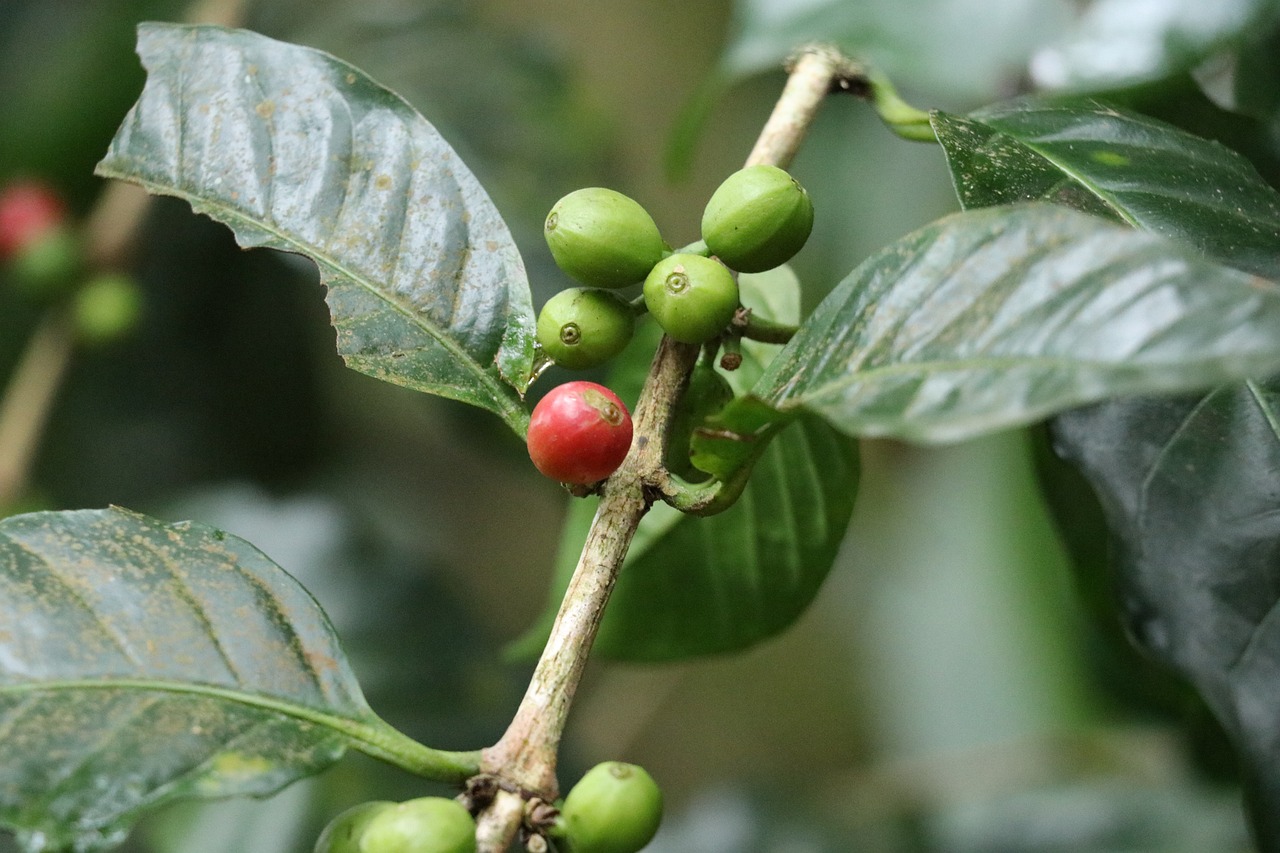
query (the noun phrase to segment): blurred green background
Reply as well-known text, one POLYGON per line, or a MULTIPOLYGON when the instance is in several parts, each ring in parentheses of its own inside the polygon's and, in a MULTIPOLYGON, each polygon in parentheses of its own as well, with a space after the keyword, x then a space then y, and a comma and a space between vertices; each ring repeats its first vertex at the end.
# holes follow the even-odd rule
MULTIPOLYGON (((740 655, 662 667, 592 665, 569 728, 560 775, 565 788, 589 765, 612 757, 643 763, 665 788, 669 814, 652 851, 819 853, 831 851, 1224 851, 1248 849, 1229 757, 1197 703, 1180 687, 1136 658, 1106 618, 1105 537, 1081 492, 1073 541, 1083 561, 1074 572, 1036 490, 1037 435, 1014 433, 942 449, 869 442, 858 509, 844 550, 813 609, 787 634, 740 655)), ((354 63, 405 96, 444 133, 489 190, 521 245, 538 305, 566 284, 540 238, 543 215, 559 196, 583 185, 611 186, 645 203, 673 244, 693 240, 705 198, 744 158, 781 87, 786 46, 819 36, 839 39, 882 65, 913 104, 961 111, 1042 85, 1093 89, 1243 150, 1274 183, 1278 169, 1275 3, 1225 0, 1214 13, 1188 16, 1184 3, 1045 0, 806 0, 260 0, 243 4, 165 0, 6 0, 0 6, 0 180, 32 175, 52 182, 86 215, 104 188, 91 171, 143 82, 132 48, 135 22, 230 14, 267 35, 320 47, 354 63), (1237 68, 1250 68, 1255 87, 1221 94, 1237 68), (1222 111, 1225 102, 1265 120, 1222 111)), ((504 663, 500 653, 541 611, 567 496, 535 473, 518 442, 486 413, 382 384, 341 367, 314 268, 302 259, 236 248, 229 231, 169 199, 152 203, 127 264, 145 289, 144 321, 128 340, 77 354, 40 446, 28 504, 62 509, 119 504, 171 520, 195 517, 248 538, 299 578, 324 604, 345 640, 374 709, 431 746, 472 749, 496 741, 519 701, 530 669, 504 663)), ((815 236, 796 261, 809 306, 880 245, 957 208, 940 150, 895 139, 863 103, 831 98, 793 168, 818 209, 815 236)), ((305 853, 328 817, 356 801, 436 792, 356 754, 268 801, 176 807, 142 824, 125 849, 153 853, 305 853)), ((0 272, 0 377, 9 375, 37 321, 38 309, 13 293, 0 272)))

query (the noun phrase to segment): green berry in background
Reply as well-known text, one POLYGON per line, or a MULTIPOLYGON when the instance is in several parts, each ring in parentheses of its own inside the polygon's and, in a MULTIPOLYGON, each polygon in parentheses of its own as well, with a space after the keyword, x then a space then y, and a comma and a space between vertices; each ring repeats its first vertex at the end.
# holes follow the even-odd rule
POLYGON ((670 256, 656 264, 644 282, 644 299, 649 311, 668 335, 683 343, 701 343, 717 335, 729 324, 739 304, 738 285, 731 272, 719 261, 697 255, 678 253, 670 256))
POLYGON ((47 301, 65 295, 82 271, 81 245, 77 235, 64 227, 59 226, 51 228, 17 250, 10 260, 10 271, 17 290, 27 298, 37 301, 47 301))
POLYGON ((383 810, 396 804, 388 801, 370 801, 353 806, 342 812, 330 821, 317 840, 313 853, 361 853, 359 843, 365 828, 373 817, 383 810))
POLYGON ((365 826, 359 840, 359 853, 476 853, 476 825, 470 813, 456 800, 438 797, 424 797, 392 805, 377 812, 365 826))
POLYGON ((650 775, 640 766, 615 761, 598 764, 582 777, 565 798, 561 812, 562 833, 569 843, 572 853, 636 853, 651 841, 659 827, 663 808, 661 791, 650 775))
POLYGON ((734 392, 728 380, 710 364, 700 361, 691 372, 689 383, 675 411, 670 428, 665 464, 669 472, 693 483, 704 482, 710 475, 696 468, 690 460, 690 444, 694 431, 710 417, 720 412, 734 398, 734 392))
POLYGON ((571 369, 585 369, 599 364, 618 354, 632 338, 635 325, 635 313, 627 301, 612 291, 590 288, 571 288, 556 294, 542 308, 537 321, 537 340, 556 364, 571 369))
POLYGON ((727 178, 713 194, 704 211, 701 226, 702 236, 710 251, 732 269, 742 272, 763 272, 785 263, 801 249, 810 235, 813 223, 813 208, 808 192, 785 171, 770 165, 757 165, 742 169, 727 178))
POLYGON ((668 250, 653 219, 638 202, 618 192, 603 188, 584 188, 566 195, 554 205, 545 222, 544 235, 557 265, 575 280, 592 287, 621 288, 640 282, 668 250))
POLYGON ((75 295, 72 312, 77 339, 87 345, 105 344, 121 338, 134 328, 142 313, 142 293, 136 282, 129 276, 117 273, 105 273, 90 279, 75 295))

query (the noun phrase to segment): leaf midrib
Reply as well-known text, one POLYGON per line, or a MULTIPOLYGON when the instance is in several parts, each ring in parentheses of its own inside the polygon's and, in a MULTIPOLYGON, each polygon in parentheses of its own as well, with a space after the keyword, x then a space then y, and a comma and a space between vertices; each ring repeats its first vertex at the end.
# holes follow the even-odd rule
POLYGON ((457 361, 461 362, 478 379, 509 425, 516 429, 522 421, 520 407, 513 404, 506 393, 506 386, 484 368, 434 323, 425 321, 419 312, 386 294, 365 277, 352 271, 326 253, 271 225, 255 219, 222 202, 184 191, 172 184, 147 179, 110 167, 105 161, 96 167, 95 175, 135 183, 152 194, 167 195, 182 199, 193 207, 210 211, 212 217, 231 227, 231 220, 249 225, 271 235, 297 252, 335 271, 387 304, 436 341, 457 361), (221 213, 224 218, 217 216, 213 212, 221 213))
POLYGON ((98 679, 61 679, 0 685, 0 696, 19 696, 49 692, 77 692, 102 690, 156 692, 216 699, 282 715, 328 729, 344 736, 350 744, 361 751, 419 775, 444 781, 461 781, 478 771, 478 752, 449 752, 426 747, 390 726, 366 707, 367 719, 345 717, 272 697, 206 684, 135 678, 102 678, 98 679))

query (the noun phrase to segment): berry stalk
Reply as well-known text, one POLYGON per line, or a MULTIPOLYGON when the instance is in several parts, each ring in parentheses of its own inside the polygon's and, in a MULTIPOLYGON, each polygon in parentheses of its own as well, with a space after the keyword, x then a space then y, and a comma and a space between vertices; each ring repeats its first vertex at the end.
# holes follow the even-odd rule
MULTIPOLYGON (((597 513, 546 645, 515 717, 499 742, 482 753, 481 771, 499 780, 497 795, 478 819, 478 853, 505 853, 516 839, 531 801, 553 801, 558 794, 556 767, 559 746, 572 702, 614 585, 635 532, 666 477, 663 458, 672 418, 700 351, 699 344, 680 343, 665 335, 657 350, 634 414, 634 438, 629 452, 618 471, 606 482, 597 513)), ((794 63, 787 83, 746 164, 789 165, 827 93, 840 88, 837 82, 857 72, 854 65, 831 47, 815 47, 804 52, 794 63)))

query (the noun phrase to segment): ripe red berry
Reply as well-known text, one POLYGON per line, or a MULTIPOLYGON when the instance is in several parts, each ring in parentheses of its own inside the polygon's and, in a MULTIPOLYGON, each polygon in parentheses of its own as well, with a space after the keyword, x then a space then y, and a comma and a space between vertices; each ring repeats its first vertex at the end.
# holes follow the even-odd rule
POLYGON ((555 387, 533 409, 527 436, 527 445, 533 464, 546 476, 566 484, 589 485, 609 477, 623 461, 631 444, 633 428, 630 415, 622 401, 609 389, 592 382, 574 381, 555 387))
POLYGON ((31 247, 63 224, 66 218, 65 206, 59 196, 46 184, 35 181, 20 181, 11 184, 0 192, 0 260, 6 260, 31 247))

